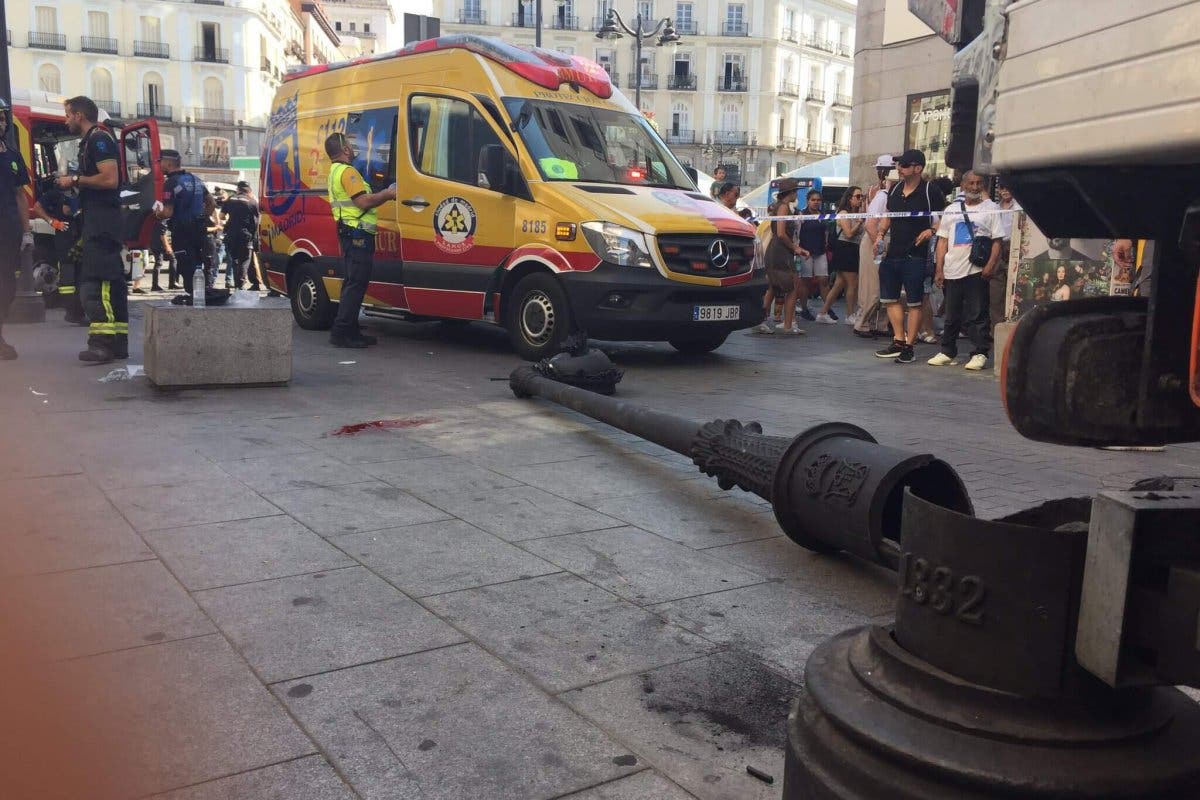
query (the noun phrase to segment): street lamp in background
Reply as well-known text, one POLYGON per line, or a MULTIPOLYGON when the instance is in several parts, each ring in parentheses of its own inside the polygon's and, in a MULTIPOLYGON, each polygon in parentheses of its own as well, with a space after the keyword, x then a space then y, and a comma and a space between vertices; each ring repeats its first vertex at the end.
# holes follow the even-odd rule
POLYGON ((604 24, 596 34, 597 39, 616 40, 627 34, 635 38, 635 104, 640 112, 640 96, 642 81, 641 53, 643 40, 658 36, 657 46, 678 45, 680 38, 670 18, 663 18, 651 29, 643 29, 643 23, 650 20, 644 20, 641 13, 636 14, 634 27, 630 28, 623 20, 615 8, 609 8, 604 24))

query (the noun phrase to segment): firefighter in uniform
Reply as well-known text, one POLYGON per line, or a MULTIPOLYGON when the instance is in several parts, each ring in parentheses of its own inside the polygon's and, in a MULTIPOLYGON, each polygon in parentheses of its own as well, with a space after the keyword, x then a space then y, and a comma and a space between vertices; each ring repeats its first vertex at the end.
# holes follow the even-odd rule
POLYGON ((80 283, 80 265, 78 245, 80 241, 80 220, 78 212, 78 198, 65 190, 58 188, 56 178, 50 177, 40 183, 41 190, 37 201, 31 211, 32 216, 42 219, 54 229, 53 244, 53 256, 59 271, 57 286, 58 305, 66 310, 64 321, 75 324, 87 324, 87 318, 83 311, 77 288, 80 283))
POLYGON ((216 204, 204 183, 181 167, 181 158, 178 150, 161 150, 160 160, 166 173, 165 192, 167 198, 159 209, 156 203, 156 217, 167 220, 171 238, 171 247, 175 256, 178 275, 186 292, 191 292, 195 268, 205 269, 205 287, 213 287, 216 275, 215 268, 210 268, 205 258, 208 221, 216 204))
POLYGON ((337 313, 331 332, 330 342, 336 347, 363 348, 376 343, 375 337, 364 335, 359 328, 359 314, 371 276, 374 255, 377 215, 374 209, 396 197, 396 184, 376 193, 368 193, 367 186, 358 170, 353 165, 354 151, 348 138, 343 133, 334 133, 325 140, 325 150, 332 162, 327 184, 328 198, 336 225, 344 262, 344 276, 337 313))
POLYGON ((78 190, 82 215, 82 237, 80 298, 89 322, 88 348, 78 354, 81 361, 97 364, 128 357, 128 305, 120 236, 122 218, 119 200, 119 172, 117 143, 112 134, 98 123, 99 111, 95 103, 87 97, 79 96, 65 101, 64 106, 68 129, 81 137, 78 156, 79 174, 58 178, 59 188, 74 188, 78 190))
POLYGON ((7 102, 0 98, 0 361, 17 359, 17 351, 3 339, 3 325, 16 293, 16 274, 21 262, 21 250, 33 249, 34 241, 29 218, 29 208, 24 187, 29 184, 28 172, 17 148, 9 146, 9 131, 11 111, 7 102))

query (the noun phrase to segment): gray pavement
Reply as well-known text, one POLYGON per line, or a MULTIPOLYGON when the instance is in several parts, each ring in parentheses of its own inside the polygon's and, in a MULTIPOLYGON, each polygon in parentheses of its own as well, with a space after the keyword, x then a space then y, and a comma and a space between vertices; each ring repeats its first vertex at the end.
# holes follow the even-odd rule
MULTIPOLYGON (((759 800, 781 795, 783 722, 813 647, 838 630, 888 618, 893 601, 888 573, 849 558, 813 555, 782 537, 765 502, 739 491, 724 492, 681 457, 546 403, 513 399, 503 379, 517 363, 498 329, 374 321, 382 344, 368 351, 332 350, 323 334, 295 331, 295 380, 286 388, 158 393, 141 380, 100 384, 108 369, 77 365, 83 333, 52 314, 46 325, 6 329, 22 359, 0 365, 0 508, 6 509, 0 568, 36 635, 30 651, 104 687, 84 704, 128 738, 127 796, 192 800, 480 798, 523 800, 759 800), (340 426, 378 419, 409 419, 411 427, 332 436, 340 426), (773 786, 746 775, 747 764, 776 776, 773 786)), ((610 351, 626 373, 620 396, 697 419, 737 417, 783 435, 831 418, 859 423, 884 443, 936 453, 959 469, 982 516, 995 517, 1045 499, 1125 486, 1140 476, 1200 473, 1200 450, 1188 444, 1157 453, 1116 453, 1041 445, 1020 439, 1005 422, 992 375, 883 362, 845 326, 810 326, 805 338, 736 335, 714 356, 686 359, 664 345, 614 345, 610 351)), ((140 314, 135 301, 131 362, 140 363, 140 314)))

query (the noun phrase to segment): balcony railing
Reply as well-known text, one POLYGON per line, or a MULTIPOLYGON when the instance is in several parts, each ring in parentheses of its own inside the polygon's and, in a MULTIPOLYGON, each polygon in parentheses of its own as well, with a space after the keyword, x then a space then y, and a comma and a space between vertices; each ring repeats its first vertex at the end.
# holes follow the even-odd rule
POLYGON ((817 140, 805 140, 802 144, 802 149, 809 153, 827 155, 830 153, 831 147, 830 143, 817 140))
POLYGON ((199 123, 220 124, 233 125, 234 113, 232 109, 194 108, 193 113, 194 120, 199 123))
POLYGON ((164 120, 171 120, 173 117, 173 110, 171 106, 158 103, 147 103, 139 102, 137 105, 137 113, 139 117, 151 117, 164 120))
POLYGON ((133 45, 133 56, 140 57, 161 58, 166 59, 170 57, 170 51, 169 44, 162 42, 134 40, 133 45))
POLYGON ((681 35, 698 35, 697 22, 693 19, 690 20, 676 21, 675 26, 676 31, 681 35))
POLYGON ((838 93, 834 95, 833 101, 833 105, 848 107, 852 107, 852 96, 844 94, 838 93))
POLYGON ((780 137, 778 143, 778 148, 786 150, 795 150, 797 145, 797 140, 793 137, 780 137))
MULTIPOLYGON (((643 73, 641 75, 640 89, 658 89, 658 74, 643 73)), ((636 88, 638 85, 638 73, 628 74, 628 88, 636 88)))
POLYGON ((580 21, 578 16, 564 16, 554 15, 549 22, 549 28, 556 30, 578 30, 580 25, 580 21))
POLYGON ((839 43, 836 45, 836 49, 835 51, 838 56, 845 57, 853 57, 853 53, 852 46, 847 43, 839 43))
POLYGON ((118 46, 117 39, 107 37, 81 36, 81 51, 91 53, 118 54, 118 46))
POLYGON ((834 144, 832 147, 833 154, 836 155, 844 154, 849 152, 848 146, 838 144, 834 144))
POLYGON ((787 41, 794 43, 798 41, 798 31, 792 28, 783 28, 781 34, 781 39, 787 41))
POLYGON ((745 145, 748 143, 748 131, 714 131, 712 135, 712 140, 714 144, 745 145))
POLYGON ((812 34, 806 34, 804 37, 804 44, 812 48, 826 52, 834 53, 837 47, 833 41, 823 38, 819 38, 812 34))
POLYGON ((717 91, 728 92, 744 92, 748 91, 747 82, 744 78, 731 78, 722 75, 717 78, 717 91))
POLYGON ((31 30, 28 35, 28 46, 32 48, 59 50, 66 50, 66 38, 65 34, 35 32, 31 30))
POLYGON ((197 161, 198 164, 205 167, 228 169, 231 164, 229 156, 225 155, 210 154, 208 155, 201 155, 197 161))
POLYGON ((721 31, 721 36, 740 37, 749 36, 749 24, 743 21, 733 21, 727 20, 722 24, 721 31))
POLYGON ((513 13, 512 16, 511 26, 515 27, 534 28, 536 25, 534 12, 526 13, 513 13))
POLYGON ((229 50, 220 48, 210 48, 202 46, 194 46, 194 61, 210 63, 215 63, 226 64, 230 63, 229 50))
POLYGON ((819 103, 824 103, 826 95, 824 91, 816 88, 810 87, 806 94, 806 100, 807 100, 819 103))
POLYGON ((669 74, 667 88, 671 90, 695 90, 697 85, 697 76, 694 74, 669 74))
POLYGON ((797 83, 786 81, 782 81, 780 85, 780 94, 786 96, 799 97, 799 86, 797 83))
POLYGON ((687 145, 695 144, 696 139, 694 130, 678 129, 680 130, 670 131, 666 134, 665 139, 668 144, 687 145))
POLYGON ((94 101, 98 109, 106 111, 111 117, 121 117, 121 102, 110 99, 100 99, 96 98, 94 101))

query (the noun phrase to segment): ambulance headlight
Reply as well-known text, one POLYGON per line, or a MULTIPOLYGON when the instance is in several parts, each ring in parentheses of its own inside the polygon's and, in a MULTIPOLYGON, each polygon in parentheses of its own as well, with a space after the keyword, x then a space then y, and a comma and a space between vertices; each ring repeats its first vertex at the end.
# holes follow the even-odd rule
POLYGON ((583 223, 581 227, 586 240, 598 257, 605 261, 625 266, 653 268, 646 237, 640 232, 608 222, 593 221, 583 223))

